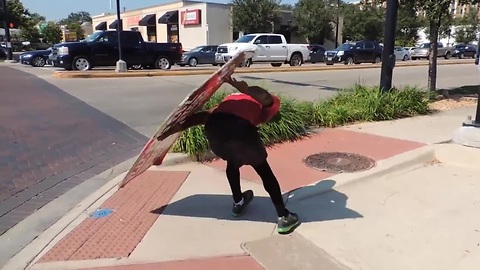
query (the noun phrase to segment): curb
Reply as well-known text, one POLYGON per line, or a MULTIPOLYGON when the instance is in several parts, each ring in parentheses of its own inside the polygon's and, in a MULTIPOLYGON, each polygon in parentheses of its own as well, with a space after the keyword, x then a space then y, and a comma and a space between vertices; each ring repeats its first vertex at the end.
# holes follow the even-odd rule
MULTIPOLYGON (((10 259, 0 270, 22 270, 33 266, 36 262, 42 256, 52 247, 66 235, 82 222, 92 212, 110 197, 118 190, 118 186, 126 174, 128 169, 134 161, 135 157, 121 163, 114 167, 104 172, 109 172, 117 168, 121 168, 121 173, 108 181, 78 203, 64 215, 60 218, 51 226, 40 234, 10 259), (125 165, 128 168, 124 169, 125 165)), ((173 164, 188 163, 186 155, 176 154, 166 158, 164 163, 173 164)), ((70 192, 74 192, 78 186, 41 208, 38 212, 44 211, 48 210, 48 206, 58 202, 70 192)), ((86 181, 97 180, 98 175, 86 181)), ((23 220, 20 224, 27 220, 23 220)))
MULTIPOLYGON (((214 69, 191 69, 187 70, 172 70, 142 71, 130 71, 119 73, 112 71, 55 71, 52 76, 54 78, 121 78, 144 77, 184 76, 189 75, 210 75, 217 70, 214 69)), ((252 73, 263 73, 286 72, 296 72, 319 71, 349 70, 356 69, 365 69, 380 68, 381 64, 372 64, 370 65, 360 65, 350 66, 346 65, 332 66, 317 66, 278 68, 250 68, 236 69, 235 73, 239 74, 252 73)), ((447 61, 437 62, 437 65, 448 65, 473 64, 475 61, 465 60, 445 60, 447 61)), ((394 67, 405 67, 428 66, 428 62, 419 62, 415 63, 399 63, 394 67)))
MULTIPOLYGON (((325 180, 332 180, 336 182, 335 187, 343 186, 360 183, 382 177, 391 174, 404 171, 405 170, 413 167, 418 166, 436 159, 436 152, 435 145, 427 145, 422 147, 399 154, 389 158, 378 161, 375 167, 367 171, 352 173, 341 173, 316 182, 306 186, 314 186, 325 180)), ((321 185, 316 187, 315 192, 312 196, 329 191, 331 187, 322 187, 321 185)), ((301 187, 296 189, 289 191, 288 196, 289 199, 293 197, 295 192, 303 188, 301 187)), ((311 196, 306 194, 301 194, 302 198, 311 196)))

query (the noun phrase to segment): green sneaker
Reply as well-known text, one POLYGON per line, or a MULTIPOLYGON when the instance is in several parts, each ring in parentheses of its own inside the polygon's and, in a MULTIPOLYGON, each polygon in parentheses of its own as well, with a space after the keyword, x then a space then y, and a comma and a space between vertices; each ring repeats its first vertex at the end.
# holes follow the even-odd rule
POLYGON ((298 215, 294 213, 289 213, 289 215, 288 216, 280 217, 278 219, 277 228, 277 232, 280 234, 287 234, 292 233, 294 229, 300 225, 300 221, 298 215))
POLYGON ((238 205, 234 203, 232 210, 232 216, 237 217, 241 216, 243 213, 247 205, 253 200, 254 194, 252 190, 248 190, 242 193, 243 197, 243 201, 244 200, 242 204, 238 205))

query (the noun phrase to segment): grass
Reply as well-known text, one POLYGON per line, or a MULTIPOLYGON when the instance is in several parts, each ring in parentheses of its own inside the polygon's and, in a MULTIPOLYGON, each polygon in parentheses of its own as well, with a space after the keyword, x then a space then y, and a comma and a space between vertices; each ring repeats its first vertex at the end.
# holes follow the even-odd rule
MULTIPOLYGON (((335 127, 351 123, 359 122, 382 121, 429 114, 429 95, 423 90, 418 88, 406 86, 383 94, 378 87, 371 87, 356 85, 350 88, 342 90, 339 94, 329 100, 316 102, 300 101, 284 96, 278 96, 281 100, 280 119, 260 126, 259 131, 262 139, 267 146, 282 142, 296 140, 305 136, 313 129, 321 127, 335 127)), ((210 152, 208 142, 205 137, 203 127, 197 126, 184 131, 172 148, 171 152, 179 152, 188 154, 192 158, 196 159, 210 152)), ((229 92, 220 91, 215 94, 203 108, 210 109, 220 102, 229 92)))

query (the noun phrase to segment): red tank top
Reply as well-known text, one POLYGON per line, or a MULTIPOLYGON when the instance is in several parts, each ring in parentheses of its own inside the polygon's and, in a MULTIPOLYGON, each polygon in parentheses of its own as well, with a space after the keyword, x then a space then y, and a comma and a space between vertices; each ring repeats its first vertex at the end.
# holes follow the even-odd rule
POLYGON ((252 125, 257 126, 263 123, 267 122, 274 116, 278 113, 280 106, 280 101, 278 97, 272 95, 274 99, 273 105, 269 107, 263 107, 260 103, 250 96, 246 94, 240 93, 234 93, 229 95, 216 107, 211 112, 219 112, 230 113, 235 115, 250 122, 252 125))

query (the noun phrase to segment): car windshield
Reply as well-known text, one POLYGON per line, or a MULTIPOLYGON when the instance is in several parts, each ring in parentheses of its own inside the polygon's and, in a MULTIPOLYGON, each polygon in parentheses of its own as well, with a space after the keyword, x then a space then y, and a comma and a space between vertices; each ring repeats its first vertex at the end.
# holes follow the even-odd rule
POLYGON ((457 45, 456 44, 455 49, 460 49, 465 47, 465 45, 461 44, 457 45))
POLYGON ((83 41, 86 42, 92 42, 98 39, 98 37, 104 32, 95 32, 85 38, 83 41))
POLYGON ((425 43, 421 44, 418 48, 423 48, 421 49, 426 48, 430 48, 430 43, 425 43))
POLYGON ((340 51, 349 50, 353 49, 354 45, 353 43, 345 43, 341 45, 334 50, 340 51))
POLYGON ((198 46, 196 47, 189 51, 192 52, 197 52, 204 48, 204 46, 198 46))
POLYGON ((400 47, 399 47, 395 47, 396 52, 397 51, 401 51, 405 49, 400 47))
POLYGON ((248 43, 252 41, 256 36, 254 35, 247 35, 243 36, 236 40, 234 43, 248 43))

